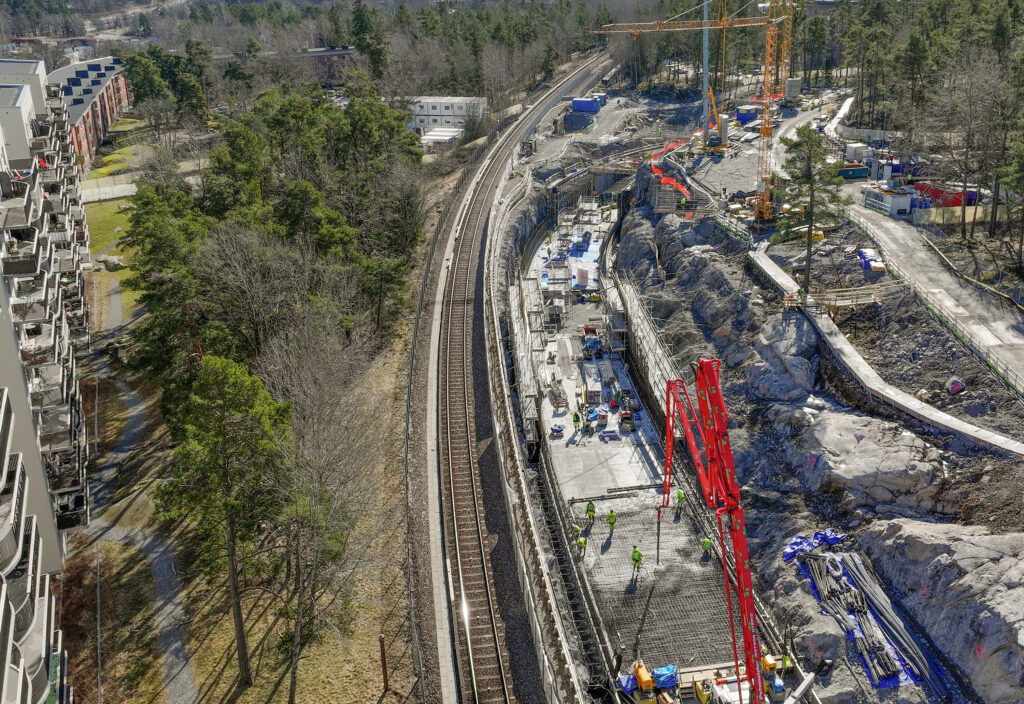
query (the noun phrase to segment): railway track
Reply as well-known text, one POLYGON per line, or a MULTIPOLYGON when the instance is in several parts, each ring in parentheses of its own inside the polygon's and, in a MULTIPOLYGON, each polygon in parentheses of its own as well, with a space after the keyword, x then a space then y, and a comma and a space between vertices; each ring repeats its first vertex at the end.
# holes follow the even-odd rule
MULTIPOLYGON (((507 164, 508 152, 551 106, 551 100, 572 89, 589 76, 602 59, 599 55, 556 83, 517 123, 508 129, 482 163, 479 177, 470 185, 472 196, 456 228, 457 238, 449 263, 442 308, 439 357, 438 434, 446 549, 453 609, 453 627, 461 701, 465 704, 511 704, 515 703, 509 656, 505 643, 505 627, 500 614, 489 558, 491 536, 485 521, 484 488, 481 480, 477 439, 476 397, 478 385, 486 395, 486 374, 480 371, 486 356, 483 348, 482 285, 478 286, 486 226, 494 196, 507 164)), ((480 421, 490 423, 489 409, 484 405, 480 421)))

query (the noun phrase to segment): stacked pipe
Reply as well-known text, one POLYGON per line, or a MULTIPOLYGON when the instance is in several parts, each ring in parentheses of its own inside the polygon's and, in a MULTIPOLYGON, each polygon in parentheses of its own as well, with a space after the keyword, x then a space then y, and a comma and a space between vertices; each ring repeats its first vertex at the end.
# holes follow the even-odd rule
POLYGON ((899 674, 899 667, 886 648, 868 614, 868 604, 863 593, 842 578, 842 562, 834 555, 804 554, 799 557, 811 577, 824 608, 853 638, 855 648, 864 661, 872 684, 877 686, 883 680, 899 674))
POLYGON ((888 597, 882 589, 875 575, 854 554, 844 553, 839 557, 847 572, 860 588, 876 619, 925 686, 929 688, 940 700, 945 701, 949 699, 949 692, 936 671, 931 661, 920 649, 906 628, 901 618, 896 614, 888 597))

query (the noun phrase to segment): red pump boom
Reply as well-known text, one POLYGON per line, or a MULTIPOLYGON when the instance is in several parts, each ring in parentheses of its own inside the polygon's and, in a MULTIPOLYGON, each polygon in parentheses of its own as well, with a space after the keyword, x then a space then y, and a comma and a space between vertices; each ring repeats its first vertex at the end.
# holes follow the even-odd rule
POLYGON ((730 582, 727 565, 725 571, 725 584, 736 669, 739 676, 738 647, 732 613, 732 594, 736 596, 740 614, 745 668, 744 678, 750 682, 751 692, 747 701, 751 704, 763 704, 765 700, 765 686, 759 672, 760 652, 744 515, 740 502, 740 487, 737 481, 727 427, 728 415, 719 384, 720 360, 701 359, 693 365, 698 404, 695 408, 682 379, 669 380, 667 385, 665 482, 664 497, 668 496, 671 480, 675 424, 678 418, 706 505, 716 512, 723 558, 726 554, 724 534, 728 529, 736 570, 736 585, 730 582))

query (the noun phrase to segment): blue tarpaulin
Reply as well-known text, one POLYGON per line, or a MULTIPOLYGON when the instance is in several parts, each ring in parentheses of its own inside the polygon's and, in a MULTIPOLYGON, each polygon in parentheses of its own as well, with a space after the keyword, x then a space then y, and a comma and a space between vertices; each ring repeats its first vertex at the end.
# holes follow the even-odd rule
POLYGON ((792 539, 784 550, 783 556, 785 561, 789 561, 794 558, 797 554, 815 549, 821 545, 826 544, 833 546, 846 538, 847 534, 837 533, 831 528, 824 531, 815 532, 812 538, 808 538, 804 536, 797 536, 792 539))
POLYGON ((651 672, 655 687, 664 690, 673 690, 678 686, 677 669, 675 665, 668 665, 664 667, 656 669, 651 672))
POLYGON ((624 694, 629 695, 637 689, 637 681, 634 675, 629 674, 627 675, 620 675, 618 678, 618 683, 624 694))

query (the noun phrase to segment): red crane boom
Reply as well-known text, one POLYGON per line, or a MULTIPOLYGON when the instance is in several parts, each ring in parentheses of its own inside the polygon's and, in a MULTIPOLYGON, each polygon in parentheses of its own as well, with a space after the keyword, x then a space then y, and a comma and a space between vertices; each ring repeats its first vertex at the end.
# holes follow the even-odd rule
POLYGON ((671 480, 675 424, 678 419, 707 506, 716 512, 725 571, 725 585, 738 683, 745 679, 750 682, 749 704, 764 704, 765 688, 758 667, 761 658, 744 515, 740 500, 740 488, 736 475, 727 427, 728 415, 719 384, 720 360, 701 359, 694 365, 697 405, 695 409, 683 379, 669 380, 667 385, 665 482, 664 497, 668 496, 671 480), (732 612, 733 593, 739 606, 745 666, 745 676, 739 677, 738 647, 732 612), (729 533, 735 563, 736 583, 731 583, 725 559, 725 530, 729 533))

